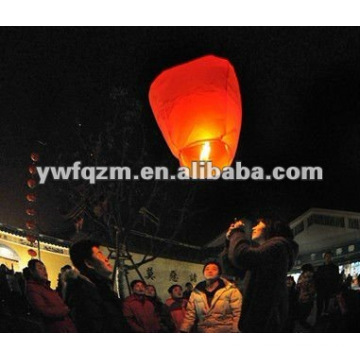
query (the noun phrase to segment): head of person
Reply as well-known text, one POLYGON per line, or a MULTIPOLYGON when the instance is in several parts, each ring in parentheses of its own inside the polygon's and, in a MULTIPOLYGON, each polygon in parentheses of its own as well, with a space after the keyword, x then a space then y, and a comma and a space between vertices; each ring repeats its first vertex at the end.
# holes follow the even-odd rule
POLYGON ((304 264, 301 268, 301 270, 304 274, 306 272, 310 272, 314 273, 314 268, 311 264, 307 263, 308 264, 304 264))
POLYGON ((265 241, 274 237, 283 237, 289 239, 293 239, 293 235, 292 231, 287 223, 280 220, 268 218, 259 218, 256 224, 252 229, 252 240, 258 242, 265 241))
POLYGON ((28 262, 28 266, 27 266, 31 275, 31 278, 38 281, 46 281, 48 280, 48 276, 47 271, 45 266, 40 260, 36 259, 32 259, 28 262))
POLYGON ((2 274, 6 274, 8 270, 5 264, 0 264, 0 273, 2 274))
POLYGON ((65 273, 67 271, 72 269, 73 268, 69 265, 66 265, 62 267, 60 271, 61 274, 65 273))
POLYGON ((130 285, 132 292, 136 295, 142 296, 145 295, 145 291, 146 285, 143 280, 133 280, 130 285))
POLYGON ((187 282, 185 285, 185 288, 186 290, 191 292, 193 290, 193 286, 191 282, 187 282))
POLYGON ((151 298, 156 298, 157 296, 157 294, 155 286, 151 285, 146 285, 145 290, 145 295, 151 298))
POLYGON ((219 279, 222 273, 222 269, 219 263, 215 261, 210 261, 205 264, 203 268, 203 274, 206 280, 214 280, 219 279))
POLYGON ((88 239, 84 239, 76 242, 71 246, 70 251, 70 257, 73 264, 81 273, 85 274, 89 272, 89 271, 93 271, 99 275, 104 277, 108 277, 112 272, 113 268, 107 257, 104 255, 100 249, 100 244, 92 240, 88 239))
POLYGON ((28 267, 25 267, 22 272, 23 274, 23 276, 26 281, 31 279, 32 278, 30 270, 28 267))
POLYGON ((324 258, 325 264, 330 264, 332 261, 332 255, 331 251, 326 251, 324 255, 324 258))
POLYGON ((181 286, 176 284, 175 284, 170 287, 169 287, 168 291, 170 295, 174 300, 179 299, 181 299, 183 296, 183 290, 181 286))
POLYGON ((293 277, 294 276, 289 276, 291 275, 287 276, 286 284, 288 288, 290 288, 294 286, 295 285, 295 281, 293 277))

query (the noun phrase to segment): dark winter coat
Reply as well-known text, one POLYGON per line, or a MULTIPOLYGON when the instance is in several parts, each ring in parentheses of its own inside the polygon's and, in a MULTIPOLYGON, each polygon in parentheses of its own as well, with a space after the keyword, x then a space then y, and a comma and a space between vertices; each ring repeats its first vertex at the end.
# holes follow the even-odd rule
POLYGON ((69 309, 65 304, 56 291, 52 290, 50 287, 50 282, 40 282, 33 280, 28 280, 26 284, 26 296, 29 303, 33 310, 42 318, 46 332, 56 333, 57 332, 76 332, 76 328, 68 315, 69 313, 69 309))
POLYGON ((250 242, 245 239, 245 234, 241 233, 236 233, 231 238, 229 250, 229 258, 233 265, 242 270, 249 270, 248 275, 249 278, 243 291, 243 303, 239 326, 240 331, 245 332, 282 332, 286 323, 288 311, 288 293, 286 285, 287 272, 291 269, 293 265, 298 252, 298 245, 293 240, 280 237, 276 237, 269 239, 262 245, 255 247, 251 246, 250 242))
POLYGON ((104 333, 127 332, 129 331, 122 313, 122 303, 116 294, 112 289, 111 281, 98 275, 92 271, 87 272, 86 276, 74 271, 67 271, 65 279, 66 284, 64 293, 66 302, 71 310, 71 315, 77 327, 79 332, 88 333, 104 333))
POLYGON ((125 299, 123 307, 123 313, 129 325, 134 332, 145 333, 161 332, 161 327, 159 318, 155 312, 155 309, 153 303, 145 297, 140 297, 134 294, 125 299))

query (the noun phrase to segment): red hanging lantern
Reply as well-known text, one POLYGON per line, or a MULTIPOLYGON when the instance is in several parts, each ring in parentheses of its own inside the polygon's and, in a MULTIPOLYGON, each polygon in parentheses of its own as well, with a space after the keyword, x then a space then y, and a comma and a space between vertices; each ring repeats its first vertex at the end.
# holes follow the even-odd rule
POLYGON ((37 184, 37 181, 34 179, 28 179, 27 182, 27 186, 31 189, 35 188, 37 184))
POLYGON ((28 253, 31 257, 36 257, 37 256, 37 252, 35 250, 31 249, 30 250, 29 248, 28 253))
POLYGON ((30 216, 35 216, 36 214, 36 210, 32 208, 27 208, 26 210, 26 214, 30 216))
POLYGON ((32 244, 36 241, 36 237, 32 235, 27 235, 29 236, 26 236, 27 241, 28 241, 32 244))
POLYGON ((37 174, 37 170, 35 165, 30 165, 28 169, 30 174, 33 175, 37 174))
POLYGON ((161 73, 152 83, 149 94, 150 103, 155 117, 165 139, 173 155, 180 160, 180 165, 190 168, 193 161, 211 161, 213 165, 221 169, 226 166, 230 166, 236 153, 241 127, 241 119, 242 113, 240 91, 238 81, 233 67, 228 60, 209 55, 169 69, 161 73))
POLYGON ((31 193, 26 195, 26 199, 30 202, 35 202, 36 200, 36 195, 31 193))
POLYGON ((29 221, 26 221, 26 225, 27 229, 32 230, 34 230, 36 228, 36 224, 35 221, 31 220, 27 220, 29 221))
POLYGON ((31 153, 30 157, 32 161, 37 162, 39 161, 40 157, 38 153, 32 152, 34 153, 31 153))

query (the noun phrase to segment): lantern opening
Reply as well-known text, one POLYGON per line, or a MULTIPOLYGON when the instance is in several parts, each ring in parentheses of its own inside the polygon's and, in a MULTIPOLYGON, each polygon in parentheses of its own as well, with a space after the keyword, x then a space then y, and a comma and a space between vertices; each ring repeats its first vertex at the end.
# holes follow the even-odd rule
POLYGON ((220 140, 213 141, 207 141, 203 142, 184 148, 180 153, 180 165, 186 167, 191 168, 192 162, 197 161, 197 162, 204 161, 211 161, 213 166, 223 169, 223 167, 228 166, 232 161, 232 156, 229 147, 225 143, 220 140))
POLYGON ((200 161, 209 161, 209 156, 211 151, 210 142, 208 141, 206 142, 205 142, 201 151, 200 156, 200 161))

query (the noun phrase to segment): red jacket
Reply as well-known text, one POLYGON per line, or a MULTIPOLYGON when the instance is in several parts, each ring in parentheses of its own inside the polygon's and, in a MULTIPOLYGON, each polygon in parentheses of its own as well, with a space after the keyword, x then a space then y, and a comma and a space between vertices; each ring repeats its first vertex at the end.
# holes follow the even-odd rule
POLYGON ((179 301, 176 301, 172 298, 168 298, 165 303, 168 307, 172 318, 175 324, 177 332, 178 331, 179 332, 185 316, 186 312, 187 300, 185 299, 179 299, 179 301))
POLYGON ((128 323, 134 332, 147 333, 159 332, 161 328, 159 319, 155 312, 153 304, 145 297, 141 298, 134 294, 124 299, 123 310, 123 314, 127 320, 128 323))
POLYGON ((28 280, 26 284, 26 296, 30 305, 43 319, 46 332, 76 332, 75 326, 69 317, 69 309, 58 294, 58 293, 50 288, 50 282, 39 282, 32 280, 28 280))

